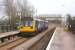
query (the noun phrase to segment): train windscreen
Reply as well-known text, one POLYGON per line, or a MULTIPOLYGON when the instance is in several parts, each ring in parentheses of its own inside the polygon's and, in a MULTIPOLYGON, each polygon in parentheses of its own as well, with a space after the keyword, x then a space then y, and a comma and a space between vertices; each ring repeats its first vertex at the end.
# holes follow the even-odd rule
POLYGON ((25 26, 32 26, 32 21, 25 21, 25 26))
POLYGON ((21 25, 28 26, 32 26, 32 21, 25 21, 21 22, 21 25))

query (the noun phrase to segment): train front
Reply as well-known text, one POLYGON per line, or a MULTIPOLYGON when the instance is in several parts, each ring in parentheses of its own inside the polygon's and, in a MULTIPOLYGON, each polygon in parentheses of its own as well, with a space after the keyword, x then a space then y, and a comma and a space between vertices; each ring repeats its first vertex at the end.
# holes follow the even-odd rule
POLYGON ((31 20, 27 20, 20 23, 22 24, 18 26, 18 30, 19 30, 21 35, 30 35, 35 34, 35 30, 36 32, 35 27, 35 21, 31 20))

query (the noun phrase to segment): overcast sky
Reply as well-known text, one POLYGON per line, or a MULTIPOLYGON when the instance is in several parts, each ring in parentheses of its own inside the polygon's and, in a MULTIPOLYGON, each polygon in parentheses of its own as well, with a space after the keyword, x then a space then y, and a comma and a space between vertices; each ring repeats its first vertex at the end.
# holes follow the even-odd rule
MULTIPOLYGON (((32 4, 33 5, 36 10, 37 8, 37 15, 42 14, 63 14, 63 15, 68 13, 72 15, 75 15, 75 0, 28 0, 30 4, 32 4)), ((3 10, 4 12, 3 8, 0 7, 0 16, 3 16, 3 10)), ((3 0, 0 0, 0 5, 2 1, 3 0)))
POLYGON ((0 0, 0 18, 5 15, 4 12, 4 6, 2 6, 3 4, 3 0, 0 0))
POLYGON ((75 15, 75 0, 29 0, 34 6, 37 10, 37 14, 63 14, 63 15, 68 13, 72 15, 75 15))

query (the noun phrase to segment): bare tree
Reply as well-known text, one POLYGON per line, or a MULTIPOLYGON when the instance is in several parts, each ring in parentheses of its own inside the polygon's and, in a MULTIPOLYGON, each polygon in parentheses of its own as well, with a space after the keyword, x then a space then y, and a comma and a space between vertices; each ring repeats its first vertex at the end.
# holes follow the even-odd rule
POLYGON ((33 6, 29 5, 28 4, 27 0, 22 0, 22 5, 20 1, 17 2, 19 6, 21 12, 21 16, 24 17, 29 17, 33 16, 34 10, 33 6))
POLYGON ((17 18, 20 16, 23 20, 25 16, 26 17, 30 17, 33 16, 34 10, 33 6, 29 5, 28 4, 27 0, 9 0, 5 0, 5 5, 6 11, 5 11, 8 16, 9 16, 9 21, 11 22, 9 22, 11 26, 15 26, 16 20, 20 18, 17 18), (17 6, 16 4, 15 6, 13 1, 16 1, 17 6), (19 12, 21 15, 18 15, 19 12))
POLYGON ((11 26, 14 26, 15 24, 16 18, 15 20, 16 14, 16 9, 14 5, 13 7, 13 0, 5 0, 5 4, 6 12, 5 10, 6 13, 9 17, 9 22, 11 26))

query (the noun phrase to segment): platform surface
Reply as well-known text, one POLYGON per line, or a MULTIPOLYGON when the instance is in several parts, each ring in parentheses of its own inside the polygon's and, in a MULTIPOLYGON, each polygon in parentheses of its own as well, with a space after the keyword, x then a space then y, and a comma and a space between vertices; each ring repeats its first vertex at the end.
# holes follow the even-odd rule
POLYGON ((65 32, 63 28, 61 27, 57 27, 49 43, 46 49, 47 50, 75 50, 75 34, 70 32, 65 32))
POLYGON ((19 33, 19 31, 12 31, 10 32, 0 33, 0 38, 5 37, 11 35, 13 35, 19 33))

